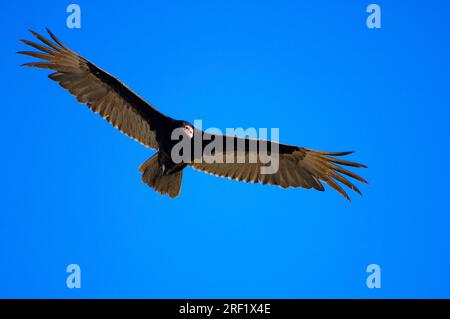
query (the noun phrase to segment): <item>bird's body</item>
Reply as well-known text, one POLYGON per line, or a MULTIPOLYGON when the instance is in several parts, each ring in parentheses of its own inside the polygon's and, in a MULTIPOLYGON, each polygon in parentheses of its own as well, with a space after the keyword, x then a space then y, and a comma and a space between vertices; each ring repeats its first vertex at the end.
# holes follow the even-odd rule
POLYGON ((349 198, 338 182, 360 193, 356 186, 346 178, 350 177, 365 183, 364 179, 341 166, 360 167, 366 166, 337 158, 352 152, 323 152, 295 146, 266 141, 207 133, 196 128, 188 122, 174 119, 161 113, 116 78, 102 70, 61 43, 48 29, 53 42, 31 31, 44 45, 25 40, 21 41, 40 52, 23 51, 18 53, 38 58, 45 61, 23 64, 27 66, 47 69, 55 71, 49 77, 71 93, 82 103, 111 123, 123 133, 157 152, 140 166, 139 170, 142 174, 142 180, 161 194, 168 194, 171 198, 179 196, 183 170, 188 166, 204 172, 241 181, 292 187, 314 188, 320 191, 324 190, 322 182, 326 183, 348 199, 349 198), (259 157, 262 149, 266 150, 268 155, 272 156, 276 153, 280 168, 269 175, 261 170, 268 165, 259 157), (182 160, 175 160, 174 151, 181 139, 185 140, 187 146, 183 150, 182 160), (206 151, 211 150, 210 155, 215 157, 215 161, 207 160, 206 151), (213 144, 233 146, 229 148, 212 148, 213 144), (179 139, 174 139, 173 134, 180 130, 179 139), (243 161, 237 160, 242 155, 243 161), (198 148, 197 140, 201 141, 198 148))

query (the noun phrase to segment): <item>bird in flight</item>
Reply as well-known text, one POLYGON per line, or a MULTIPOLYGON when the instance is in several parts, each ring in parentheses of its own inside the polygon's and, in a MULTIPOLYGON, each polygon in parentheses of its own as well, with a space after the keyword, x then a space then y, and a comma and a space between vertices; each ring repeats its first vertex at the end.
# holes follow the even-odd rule
POLYGON ((363 178, 344 167, 367 168, 363 165, 340 158, 353 152, 326 152, 269 141, 208 133, 196 128, 188 122, 174 119, 161 113, 153 106, 141 98, 123 83, 76 53, 59 41, 53 33, 47 29, 51 40, 33 31, 29 31, 42 43, 25 40, 19 40, 39 51, 21 51, 17 53, 40 59, 40 61, 22 64, 25 66, 46 69, 53 71, 48 77, 75 96, 80 103, 85 104, 94 112, 98 114, 123 133, 157 152, 140 166, 139 171, 142 175, 142 181, 163 195, 169 195, 172 199, 180 194, 183 169, 189 166, 197 170, 218 176, 248 182, 275 185, 283 187, 299 187, 324 191, 323 182, 337 191, 348 200, 351 200, 342 185, 360 194, 357 187, 350 181, 348 177, 367 184, 363 178), (172 132, 180 129, 182 137, 191 142, 190 147, 194 148, 195 137, 202 137, 201 151, 206 150, 213 142, 219 145, 234 145, 225 149, 217 147, 212 153, 216 158, 232 158, 228 161, 209 161, 200 159, 191 154, 189 160, 175 161, 172 152, 176 144, 172 132), (269 153, 277 151, 278 169, 271 173, 263 173, 262 168, 268 166, 267 162, 260 160, 256 153, 262 149, 264 143, 269 153), (242 160, 236 160, 239 155, 243 155, 242 160), (243 145, 240 150, 236 145, 243 145))

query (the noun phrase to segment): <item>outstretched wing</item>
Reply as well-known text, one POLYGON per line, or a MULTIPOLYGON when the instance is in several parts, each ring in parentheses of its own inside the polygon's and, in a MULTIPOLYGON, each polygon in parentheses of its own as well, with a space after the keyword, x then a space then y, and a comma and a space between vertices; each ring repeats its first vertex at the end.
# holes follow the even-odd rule
POLYGON ((128 136, 153 149, 158 149, 157 135, 170 123, 171 119, 158 111, 152 106, 141 98, 120 81, 77 54, 62 43, 47 29, 52 41, 35 32, 29 31, 43 43, 40 44, 26 40, 20 41, 40 51, 22 51, 17 53, 45 60, 38 62, 25 63, 24 66, 41 68, 56 71, 48 77, 57 82, 75 96, 80 103, 87 104, 90 109, 100 115, 123 133, 128 136))
MULTIPOLYGON (((362 178, 342 166, 347 166, 361 168, 367 168, 363 165, 338 158, 352 153, 353 152, 323 152, 300 147, 259 140, 218 135, 209 135, 206 140, 210 141, 222 140, 222 151, 216 150, 212 151, 208 160, 204 160, 208 157, 204 152, 202 161, 198 163, 194 162, 189 164, 195 169, 218 176, 225 177, 241 181, 274 185, 278 185, 284 188, 291 187, 302 187, 308 189, 313 188, 320 191, 324 191, 323 182, 332 187, 348 200, 351 200, 345 191, 338 182, 360 194, 359 190, 348 178, 350 177, 364 183, 368 183, 362 178), (278 151, 278 170, 271 174, 262 174, 261 167, 272 165, 265 160, 261 160, 261 152, 269 154, 273 162, 276 148, 278 151), (222 162, 212 162, 212 158, 218 159, 222 162), (234 147, 226 147, 227 143, 234 147), (238 145, 244 145, 239 150, 238 145), (262 148, 262 143, 266 144, 262 148)), ((208 144, 204 148, 205 152, 208 144)))

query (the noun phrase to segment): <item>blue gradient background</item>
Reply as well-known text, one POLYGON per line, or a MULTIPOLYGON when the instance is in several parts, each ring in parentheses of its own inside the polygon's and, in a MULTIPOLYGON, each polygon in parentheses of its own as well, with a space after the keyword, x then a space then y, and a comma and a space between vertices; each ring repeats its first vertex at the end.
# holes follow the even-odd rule
POLYGON ((72 31, 65 26, 67 1, 2 2, 0 7, 2 126, 0 242, 0 297, 105 297, 194 298, 409 297, 450 297, 449 169, 450 26, 448 1, 378 1, 382 8, 382 30, 370 30, 365 26, 367 1, 172 1, 163 4, 159 1, 78 1, 82 9, 82 29, 72 31), (153 153, 118 132, 50 80, 42 70, 19 68, 28 58, 14 54, 26 48, 16 40, 30 37, 27 28, 42 32, 48 26, 73 49, 117 77, 166 114, 187 120, 202 119, 205 127, 278 127, 283 142, 324 150, 358 150, 350 158, 367 164, 369 169, 360 172, 371 184, 361 186, 363 197, 352 194, 353 202, 349 203, 333 191, 320 192, 245 184, 213 177, 189 169, 185 170, 181 196, 175 200, 160 196, 141 182, 137 167, 153 153), (82 289, 66 288, 66 265, 77 262, 82 268, 82 289), (366 288, 366 267, 373 262, 382 267, 382 289, 366 288))

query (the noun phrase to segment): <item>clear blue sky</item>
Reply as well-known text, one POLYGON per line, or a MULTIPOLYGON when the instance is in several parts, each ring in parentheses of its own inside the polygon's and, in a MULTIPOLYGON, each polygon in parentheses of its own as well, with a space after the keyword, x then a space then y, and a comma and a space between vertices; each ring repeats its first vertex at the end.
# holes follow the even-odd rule
POLYGON ((2 94, 2 154, 0 162, 2 168, 0 228, 0 297, 139 297, 162 298, 257 297, 274 298, 323 297, 450 297, 450 211, 449 186, 450 76, 449 5, 447 1, 378 1, 382 9, 382 29, 370 31, 365 24, 368 1, 77 1, 82 10, 82 28, 74 31, 65 26, 67 1, 3 1, 0 6, 2 36, 0 85, 2 94), (48 26, 71 48, 120 79, 164 113, 190 121, 201 118, 205 127, 278 127, 282 142, 331 151, 357 150, 351 158, 370 166, 361 173, 371 184, 361 187, 364 197, 354 196, 351 204, 329 189, 325 193, 238 183, 186 169, 180 198, 174 200, 160 196, 141 182, 137 167, 154 153, 121 134, 45 76, 49 72, 18 67, 29 59, 14 53, 26 48, 16 40, 30 37, 27 28, 42 32, 48 26), (75 262, 82 268, 82 289, 66 288, 66 266, 75 262), (382 270, 382 289, 366 288, 366 265, 378 263, 382 270))

